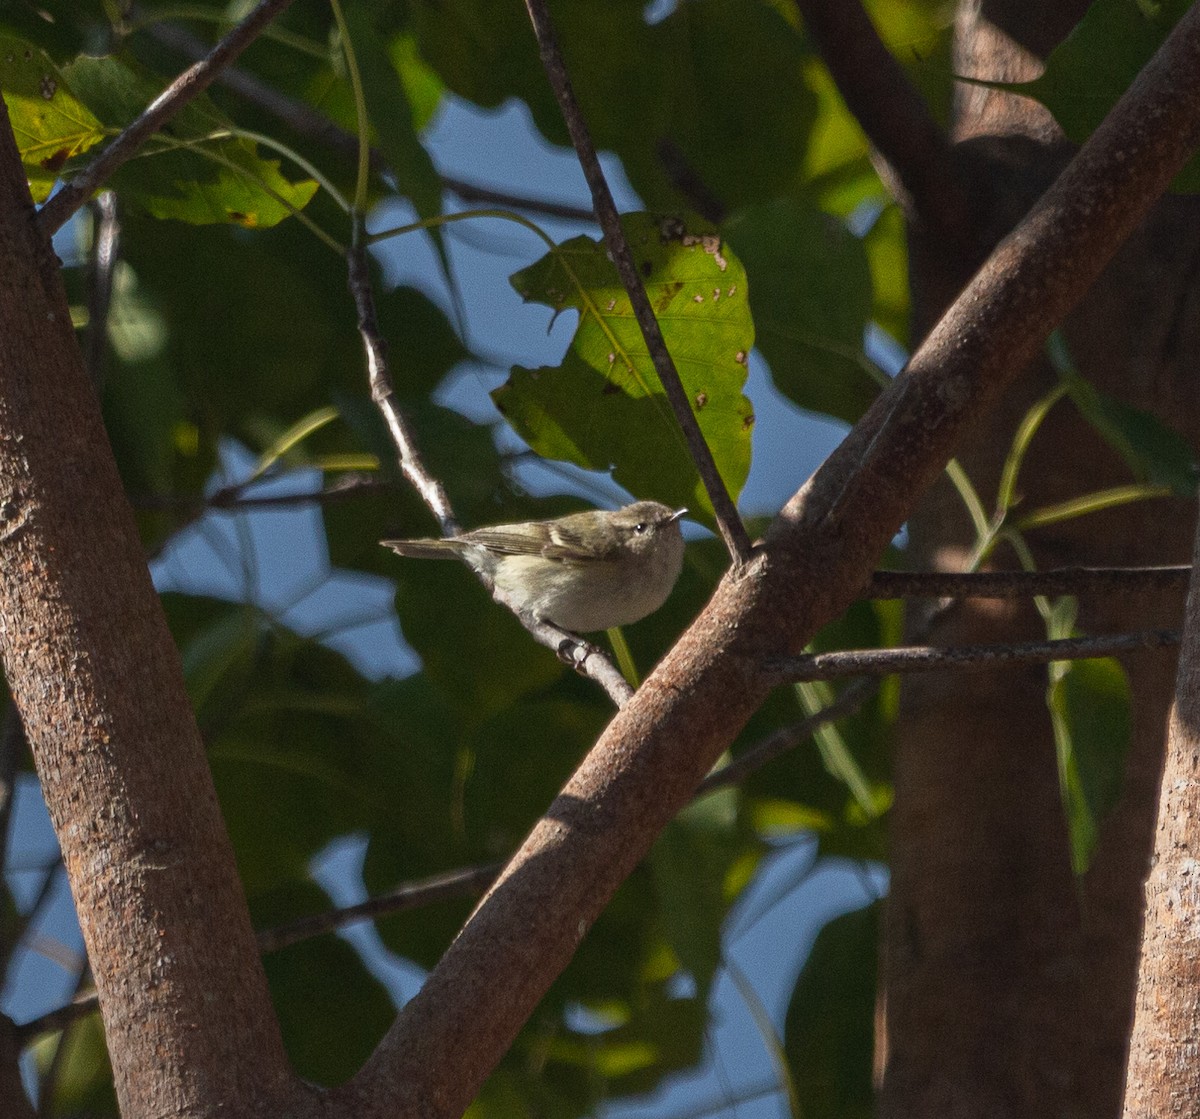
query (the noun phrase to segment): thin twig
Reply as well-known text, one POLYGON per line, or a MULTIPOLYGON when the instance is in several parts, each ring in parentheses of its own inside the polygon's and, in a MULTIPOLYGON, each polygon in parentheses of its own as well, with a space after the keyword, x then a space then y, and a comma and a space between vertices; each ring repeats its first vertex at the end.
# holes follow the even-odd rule
POLYGON ((378 326, 362 229, 361 220, 356 218, 354 243, 348 255, 348 282, 358 315, 358 326, 366 356, 371 397, 383 416, 397 451, 398 464, 402 473, 436 518, 444 535, 453 535, 460 531, 444 487, 425 467, 414 436, 396 398, 388 364, 387 344, 378 326))
POLYGON ((776 730, 754 746, 746 750, 728 764, 712 772, 698 786, 696 796, 700 797, 712 791, 738 783, 754 772, 803 743, 824 725, 854 714, 878 690, 879 682, 876 677, 864 677, 847 685, 832 703, 802 720, 776 730))
POLYGON ((288 8, 294 0, 263 0, 254 10, 213 48, 203 60, 195 64, 178 77, 95 159, 78 175, 47 201, 37 216, 42 230, 48 236, 57 231, 123 163, 130 159, 147 139, 161 129, 182 109, 209 86, 222 70, 233 62, 271 20, 288 8))
MULTIPOLYGON (((284 123, 296 134, 353 158, 357 157, 358 139, 353 133, 341 127, 308 104, 281 92, 252 73, 236 67, 229 67, 218 77, 218 83, 256 107, 284 123)), ((596 215, 587 208, 524 196, 473 183, 452 176, 440 175, 442 185, 465 201, 526 211, 558 219, 595 223, 596 215)), ((145 33, 160 43, 191 59, 202 58, 208 49, 205 42, 185 28, 171 23, 152 23, 144 28, 145 33)), ((377 172, 387 165, 378 149, 372 148, 370 154, 371 168, 377 172)))
POLYGON ((370 898, 364 902, 304 917, 257 933, 260 951, 266 954, 364 920, 402 912, 448 900, 479 897, 495 881, 503 867, 502 862, 455 870, 415 882, 405 883, 390 892, 370 898))
POLYGON ((252 495, 244 492, 248 487, 269 480, 261 477, 248 482, 222 487, 207 497, 178 494, 149 494, 131 495, 129 499, 134 509, 178 511, 197 516, 210 509, 225 510, 300 506, 310 504, 329 505, 370 495, 392 491, 394 483, 369 475, 352 472, 341 476, 328 486, 315 491, 267 495, 252 495))
POLYGON ((88 321, 84 343, 84 356, 86 368, 98 394, 102 394, 108 350, 108 320, 112 297, 114 272, 117 259, 119 230, 116 195, 110 191, 102 191, 90 203, 93 216, 93 237, 88 262, 88 321))
POLYGON ((767 661, 763 667, 768 678, 781 682, 825 680, 862 675, 884 675, 941 670, 973 671, 1011 665, 1043 663, 1114 656, 1120 654, 1177 645, 1180 639, 1180 632, 1172 630, 1148 630, 1123 634, 1091 636, 1023 643, 954 647, 913 646, 871 650, 854 650, 804 655, 767 661))
POLYGON ((863 596, 870 599, 927 598, 1019 598, 1040 595, 1084 595, 1088 594, 1145 592, 1186 589, 1191 570, 1188 565, 1172 566, 1122 567, 1077 567, 1035 571, 1007 571, 962 573, 876 571, 863 596))
POLYGON ((701 432, 647 296, 623 230, 617 209, 571 85, 544 0, 525 0, 539 46, 540 56, 566 124, 591 194, 608 250, 629 298, 657 374, 681 428, 694 463, 711 502, 721 534, 736 566, 748 562, 752 548, 750 538, 718 471, 711 452, 701 432))
POLYGON ((900 64, 883 43, 875 27, 859 0, 796 0, 798 8, 845 102, 872 144, 887 163, 893 189, 913 219, 919 219, 963 243, 971 226, 970 191, 958 171, 947 138, 900 64))

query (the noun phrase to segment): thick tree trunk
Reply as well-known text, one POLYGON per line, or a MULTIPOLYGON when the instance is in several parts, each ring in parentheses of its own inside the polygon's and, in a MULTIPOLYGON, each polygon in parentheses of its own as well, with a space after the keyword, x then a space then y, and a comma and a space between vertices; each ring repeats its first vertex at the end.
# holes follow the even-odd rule
POLYGON ((62 851, 101 1004, 119 1100, 126 1116, 281 1115, 278 1103, 291 1078, 178 656, 159 604, 74 335, 57 260, 33 218, 33 208, 6 114, 0 106, 0 525, 0 646, 6 681, 18 706, 62 851))
MULTIPOLYGON (((1091 869, 1078 885, 1073 882, 1042 671, 1005 670, 973 678, 970 689, 947 677, 922 677, 905 688, 903 721, 897 741, 892 883, 885 947, 889 1047, 881 1113, 888 1116, 1115 1116, 1119 1113, 1125 1051, 1132 1011, 1141 905, 1174 657, 1147 652, 1125 660, 1134 692, 1135 727, 1121 801, 1105 824, 1091 869)), ((1198 432, 1195 370, 1200 354, 1195 304, 1200 295, 1200 205, 1192 198, 1164 200, 1120 253, 1064 328, 1079 370, 1102 390, 1155 414, 1191 438, 1198 432)), ((973 87, 955 109, 956 154, 976 186, 979 253, 1004 234, 1070 157, 1045 111, 1026 100, 973 87)), ((1194 512, 1187 502, 1153 501, 1040 530, 1030 537, 1039 565, 1187 563, 1194 512)), ((1000 81, 1027 78, 1087 5, 1010 3, 964 5, 958 26, 957 70, 1000 81)), ((1126 468, 1064 402, 1056 406, 1031 449, 1020 479, 1026 509, 1130 480, 1126 468)), ((1029 405, 1055 384, 1045 366, 1034 368, 964 444, 959 458, 985 502, 992 496, 1017 423, 1029 405)), ((948 484, 941 484, 909 522, 915 566, 960 568, 972 537, 960 502, 948 484)), ((919 331, 929 328, 974 265, 926 224, 913 232, 914 289, 919 331)), ((932 635, 940 642, 1019 639, 1043 633, 1035 613, 981 601, 946 616, 932 635)), ((1183 603, 1177 594, 1080 601, 1079 627, 1087 633, 1179 624, 1183 603)), ((1016 557, 1000 553, 996 564, 1013 564, 1016 557)))
MULTIPOLYGON (((1160 1116, 1195 1116, 1200 1113, 1200 1068, 1195 1059, 1195 1041, 1200 1029, 1200 941, 1195 920, 1200 904, 1200 867, 1194 855, 1200 845, 1200 584, 1193 573, 1175 700, 1170 719, 1165 769, 1161 787, 1153 867, 1146 889, 1146 913, 1124 1107, 1124 1119, 1156 1119, 1160 1116)), ((1193 562, 1200 568, 1200 536, 1193 562)))

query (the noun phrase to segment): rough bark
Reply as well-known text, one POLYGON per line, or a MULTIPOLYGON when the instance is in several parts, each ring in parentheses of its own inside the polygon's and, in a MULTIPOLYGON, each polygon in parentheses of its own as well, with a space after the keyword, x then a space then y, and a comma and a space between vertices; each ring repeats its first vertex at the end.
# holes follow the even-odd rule
MULTIPOLYGON (((927 677, 907 685, 897 744, 892 883, 886 938, 888 1057, 882 1114, 960 1116, 1117 1115, 1133 995, 1142 879, 1150 846, 1154 798, 1175 659, 1164 652, 1125 659, 1134 694, 1135 728, 1121 801, 1105 823, 1091 869, 1078 885, 1072 878, 1041 672, 1004 672, 976 678, 969 690, 947 677, 927 677)), ((1101 389, 1149 411, 1192 438, 1198 432, 1196 278, 1200 254, 1200 209, 1194 199, 1169 198, 1156 207, 1068 320, 1064 332, 1078 367, 1101 389)), ((1004 232, 1070 156, 1045 111, 1023 99, 975 87, 963 92, 955 116, 956 155, 976 185, 979 250, 1004 232)), ((1039 564, 1180 562, 1188 558, 1193 511, 1186 502, 1155 501, 1041 530, 1030 537, 1039 564)), ((997 80, 1029 78, 1086 4, 1047 5, 1012 1, 1002 4, 964 4, 958 26, 958 71, 997 80)), ((1126 467, 1065 404, 1059 404, 1033 446, 1022 475, 1023 503, 1028 508, 1129 480, 1126 467)), ((1019 417, 1055 383, 1049 369, 1037 362, 965 442, 959 458, 984 499, 992 494, 1019 417)), ((939 484, 909 523, 915 566, 961 567, 971 531, 949 485, 939 484)), ((933 323, 973 262, 937 236, 936 221, 917 226, 913 254, 918 329, 933 323)), ((1081 599, 1079 625, 1086 633, 1178 624, 1183 605, 1177 593, 1102 595, 1081 599)), ((936 641, 1024 640, 1043 632, 1034 613, 985 602, 962 609, 937 627, 936 641)))
MULTIPOLYGON (((1200 1028, 1200 940, 1196 921, 1200 906, 1200 866, 1194 854, 1200 847, 1200 582, 1194 575, 1188 601, 1175 700, 1170 716, 1164 773, 1161 785, 1152 871, 1146 885, 1146 910, 1124 1104, 1124 1119, 1157 1119, 1161 1116, 1200 1116, 1200 1066, 1195 1057, 1200 1028)), ((1200 571, 1200 535, 1193 561, 1200 571)))
POLYGON ((280 1114, 270 1103, 290 1078, 234 863, 174 645, 153 587, 73 330, 56 257, 34 222, 32 205, 6 114, 0 117, 0 410, 0 647, 7 681, 21 715, 63 854, 101 1003, 119 1098, 126 1116, 280 1114))

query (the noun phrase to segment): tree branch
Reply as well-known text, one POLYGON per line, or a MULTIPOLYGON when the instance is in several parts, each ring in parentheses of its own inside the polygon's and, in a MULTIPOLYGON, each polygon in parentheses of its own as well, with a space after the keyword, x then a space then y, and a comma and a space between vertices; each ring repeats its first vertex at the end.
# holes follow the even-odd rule
POLYGON ((562 59, 545 0, 525 0, 538 43, 541 59, 565 120, 582 169, 592 195, 593 203, 609 252, 627 294, 657 374, 685 438, 690 453, 712 505, 719 529, 736 567, 749 561, 753 546, 701 432, 637 270, 617 210, 562 59))
POLYGON ((1090 636, 1023 643, 950 647, 914 646, 808 654, 764 662, 763 670, 779 683, 834 679, 849 676, 898 674, 942 670, 985 670, 1001 666, 1043 663, 1114 656, 1124 653, 1176 645, 1180 639, 1179 631, 1149 630, 1125 634, 1090 636))
MULTIPOLYGON (((1177 671, 1175 700, 1169 716, 1166 756, 1159 788, 1156 836, 1145 887, 1145 913, 1123 1109, 1125 1119, 1139 1119, 1194 1110, 1200 1087, 1200 1069, 1188 1051, 1200 1028, 1200 956, 1197 952, 1197 865, 1195 855, 1200 839, 1200 774, 1196 760, 1200 757, 1200 574, 1193 578, 1186 603, 1183 640, 1177 671)), ((1200 573, 1200 532, 1198 527, 1192 558, 1200 573)))
POLYGON ((119 232, 116 196, 110 191, 103 191, 90 203, 93 217, 93 238, 88 260, 88 323, 84 341, 84 355, 85 365, 98 394, 102 395, 108 350, 108 319, 111 306, 114 273, 118 254, 119 232))
POLYGON ((354 1081, 333 1091, 334 1100, 364 1119, 396 1115, 442 1119, 460 1115, 608 900, 764 699, 771 685, 758 670, 762 658, 800 652, 821 625, 838 615, 866 586, 873 566, 926 488, 936 479, 964 431, 1033 361, 1050 331, 1082 295, 1189 156, 1200 135, 1200 8, 1190 9, 1109 117, 1015 232, 1001 244, 909 363, 815 476, 787 503, 749 564, 726 575, 711 602, 614 719, 354 1081), (458 1055, 452 1071, 442 1059, 448 1051, 458 1055))
MULTIPOLYGON (((236 67, 229 67, 220 74, 217 82, 261 110, 275 117, 297 134, 353 158, 357 157, 359 139, 306 103, 281 92, 251 73, 236 67)), ((444 187, 465 201, 521 210, 559 219, 595 223, 595 213, 585 208, 519 195, 443 175, 439 177, 444 187)), ((203 58, 208 48, 204 42, 185 28, 170 23, 154 23, 145 28, 146 33, 160 43, 191 59, 203 58)), ((386 164, 377 148, 371 148, 372 169, 378 170, 386 164)))
POLYGON ((796 0, 798 8, 845 103, 888 166, 893 192, 911 220, 921 220, 961 242, 966 240, 970 228, 971 202, 970 190, 959 174, 946 137, 902 67, 884 44, 859 0, 796 0))
POLYGON ((179 655, 165 621, 77 344, 59 266, 45 230, 39 228, 6 111, 0 110, 0 405, 0 652, 54 823, 101 999, 117 1095, 126 1114, 149 1115, 184 1112, 198 1117, 222 1108, 243 1115, 279 1115, 293 1085, 227 835, 183 678, 179 655))
POLYGON ((146 140, 161 129, 184 107, 207 88, 224 68, 240 55, 270 21, 289 7, 293 0, 263 0, 252 12, 215 46, 205 59, 195 64, 178 77, 95 159, 80 173, 46 202, 38 214, 38 224, 47 237, 56 232, 124 162, 131 158, 146 140))
POLYGON ((876 571, 862 597, 872 599, 889 599, 919 597, 944 598, 1020 598, 1038 595, 1073 595, 1152 592, 1181 588, 1187 584, 1192 569, 1186 565, 1174 566, 1115 568, 1066 568, 1041 571, 997 571, 960 573, 928 572, 876 571))

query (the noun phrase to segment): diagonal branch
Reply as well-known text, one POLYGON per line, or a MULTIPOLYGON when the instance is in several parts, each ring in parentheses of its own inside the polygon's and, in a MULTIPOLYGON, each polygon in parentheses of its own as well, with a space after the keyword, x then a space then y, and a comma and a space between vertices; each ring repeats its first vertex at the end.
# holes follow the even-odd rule
POLYGON ((912 220, 923 220, 962 242, 970 230, 970 189, 958 171, 945 135, 898 61, 884 44, 859 0, 796 0, 798 8, 845 103, 889 168, 892 189, 912 220))
POLYGON ((46 235, 54 234, 121 165, 130 159, 147 139, 161 129, 183 108, 209 86, 224 68, 231 64, 258 35, 268 23, 290 6, 293 0, 263 0, 260 4, 201 60, 180 75, 83 171, 47 201, 38 214, 39 225, 46 235))
POLYGON ((592 195, 595 210, 611 257, 629 298, 657 374, 684 435, 692 459, 708 494, 721 534, 737 567, 749 562, 752 550, 750 539, 701 432, 637 270, 617 210, 571 84, 544 0, 525 0, 538 42, 541 58, 566 123, 582 169, 592 195))
POLYGON ((764 657, 799 653, 819 627, 851 603, 870 579, 871 570, 925 489, 935 480, 964 432, 1036 358, 1046 337, 1095 279, 1200 141, 1200 12, 1191 8, 1107 119, 1020 226, 995 252, 914 356, 906 372, 890 385, 830 459, 786 505, 747 567, 726 576, 707 607, 615 718, 356 1078, 333 1092, 334 1100, 364 1119, 395 1115, 444 1119, 461 1114, 604 906, 771 690, 759 666, 764 657), (452 1073, 441 1058, 449 1051, 459 1056, 452 1073))

